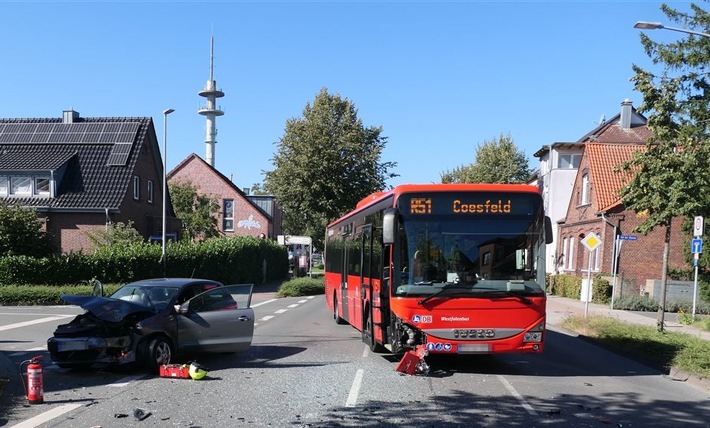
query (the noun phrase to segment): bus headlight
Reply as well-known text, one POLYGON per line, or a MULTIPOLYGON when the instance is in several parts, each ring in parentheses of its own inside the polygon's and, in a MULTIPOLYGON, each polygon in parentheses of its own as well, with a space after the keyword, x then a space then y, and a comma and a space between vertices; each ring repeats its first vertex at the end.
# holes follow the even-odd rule
POLYGON ((523 341, 524 343, 533 342, 542 342, 542 338, 545 326, 545 322, 541 322, 529 331, 525 333, 523 341))

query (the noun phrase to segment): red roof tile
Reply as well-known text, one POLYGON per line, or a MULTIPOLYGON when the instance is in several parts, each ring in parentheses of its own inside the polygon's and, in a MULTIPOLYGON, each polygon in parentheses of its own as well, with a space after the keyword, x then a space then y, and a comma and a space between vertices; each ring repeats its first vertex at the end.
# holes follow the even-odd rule
POLYGON ((623 163, 631 159, 635 151, 645 151, 646 147, 644 144, 616 143, 595 143, 589 142, 585 144, 585 152, 588 158, 591 181, 594 188, 594 209, 597 211, 604 211, 622 202, 618 192, 624 185, 624 174, 616 171, 623 163))

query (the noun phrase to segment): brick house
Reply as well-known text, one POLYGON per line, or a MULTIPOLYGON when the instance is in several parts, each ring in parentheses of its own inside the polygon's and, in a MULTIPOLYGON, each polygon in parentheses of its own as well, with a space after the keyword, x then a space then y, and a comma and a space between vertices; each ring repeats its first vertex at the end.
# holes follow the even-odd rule
MULTIPOLYGON (((45 230, 64 253, 75 251, 90 251, 92 246, 87 234, 104 229, 113 222, 132 223, 134 228, 146 239, 162 235, 162 162, 152 118, 82 118, 77 111, 66 110, 61 118, 42 118, 0 119, 0 197, 11 205, 34 209, 45 230)), ((179 222, 175 217, 168 197, 166 231, 175 237, 181 228, 179 222)))
POLYGON ((273 239, 282 232, 282 218, 280 208, 272 196, 249 196, 225 176, 197 155, 193 153, 181 162, 167 174, 169 184, 188 182, 197 188, 199 193, 215 199, 219 202, 220 207, 217 220, 218 229, 223 236, 262 236, 273 239))
MULTIPOLYGON (((556 266, 557 272, 586 277, 590 267, 589 251, 582 244, 581 239, 593 232, 601 238, 602 244, 591 253, 591 275, 602 273, 616 279, 616 294, 653 294, 653 287, 647 288, 647 280, 660 278, 665 234, 665 228, 656 228, 646 235, 638 234, 633 231, 643 220, 642 216, 624 206, 618 192, 623 186, 622 176, 614 171, 617 166, 630 159, 636 151, 645 150, 645 140, 650 137, 650 132, 644 124, 632 131, 619 122, 608 124, 585 136, 584 148, 565 217, 558 222, 557 254, 561 255, 556 266)), ((674 219, 672 226, 669 261, 669 267, 683 268, 687 266, 683 253, 684 237, 680 230, 682 219, 674 219)))

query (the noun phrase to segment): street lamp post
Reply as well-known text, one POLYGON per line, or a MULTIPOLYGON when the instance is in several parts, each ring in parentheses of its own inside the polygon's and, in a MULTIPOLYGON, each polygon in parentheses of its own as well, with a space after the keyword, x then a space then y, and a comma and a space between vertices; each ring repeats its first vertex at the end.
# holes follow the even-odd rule
POLYGON ((658 22, 638 21, 634 26, 634 28, 647 30, 660 29, 664 29, 703 37, 710 38, 710 34, 695 31, 672 27, 664 26, 662 23, 658 22))
POLYGON ((163 150, 163 163, 162 208, 162 235, 161 240, 162 248, 161 257, 164 267, 166 262, 166 226, 167 204, 167 116, 175 110, 171 108, 169 108, 163 111, 164 120, 163 127, 163 141, 164 145, 163 150))

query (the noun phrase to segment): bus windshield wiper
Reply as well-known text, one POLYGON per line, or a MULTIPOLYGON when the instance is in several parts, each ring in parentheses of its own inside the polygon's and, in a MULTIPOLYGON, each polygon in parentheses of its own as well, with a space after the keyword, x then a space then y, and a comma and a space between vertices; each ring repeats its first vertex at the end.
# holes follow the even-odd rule
POLYGON ((448 290, 454 290, 452 289, 463 290, 467 290, 472 288, 474 284, 470 283, 463 285, 456 282, 449 282, 444 285, 441 289, 434 293, 418 301, 418 305, 421 306, 433 298, 440 295, 448 290))
POLYGON ((518 293, 510 291, 492 288, 477 289, 481 291, 484 296, 491 297, 495 296, 508 297, 513 297, 518 299, 526 304, 533 304, 532 300, 518 293))

